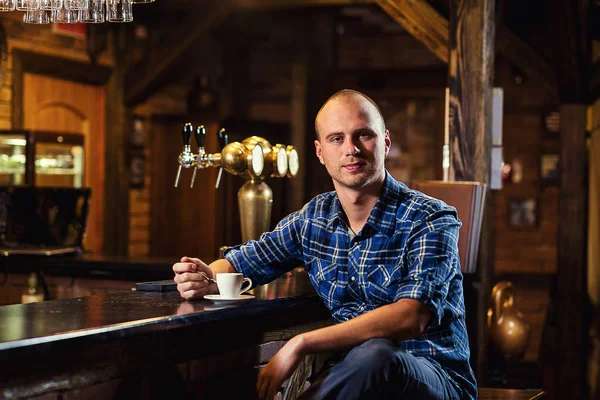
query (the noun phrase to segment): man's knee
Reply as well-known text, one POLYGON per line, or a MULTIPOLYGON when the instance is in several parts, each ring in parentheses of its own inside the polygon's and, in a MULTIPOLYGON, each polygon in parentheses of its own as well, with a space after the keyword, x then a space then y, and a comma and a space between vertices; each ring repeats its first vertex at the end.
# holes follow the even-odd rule
POLYGON ((364 370, 372 373, 378 371, 395 372, 403 368, 408 360, 409 354, 403 351, 399 350, 396 343, 390 340, 381 338, 375 338, 367 341, 351 350, 343 361, 347 366, 356 370, 364 370))

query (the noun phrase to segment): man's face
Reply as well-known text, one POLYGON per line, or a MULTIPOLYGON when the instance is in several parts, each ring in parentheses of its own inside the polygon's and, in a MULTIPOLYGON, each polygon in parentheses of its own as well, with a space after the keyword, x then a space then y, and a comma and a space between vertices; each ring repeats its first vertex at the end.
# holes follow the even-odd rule
POLYGON ((316 152, 317 156, 332 178, 336 189, 340 186, 354 189, 358 189, 383 180, 385 176, 384 162, 389 150, 391 143, 388 130, 383 131, 383 123, 375 107, 363 97, 344 98, 331 101, 323 109, 316 120, 320 139, 315 141, 316 152))

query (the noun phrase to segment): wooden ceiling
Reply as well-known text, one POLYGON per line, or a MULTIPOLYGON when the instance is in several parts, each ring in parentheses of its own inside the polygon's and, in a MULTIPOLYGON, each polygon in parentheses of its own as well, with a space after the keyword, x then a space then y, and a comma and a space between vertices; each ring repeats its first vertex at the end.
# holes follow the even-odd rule
MULTIPOLYGON (((440 60, 446 61, 448 12, 448 0, 430 0, 418 3, 402 0, 219 0, 156 0, 155 3, 134 6, 135 21, 147 26, 152 34, 166 36, 166 40, 159 40, 162 50, 146 57, 138 68, 134 68, 129 75, 131 79, 127 91, 129 104, 136 104, 156 89, 163 80, 183 58, 186 51, 208 32, 226 31, 233 15, 254 11, 287 13, 292 10, 294 15, 303 11, 310 12, 316 7, 332 9, 349 32, 364 34, 405 34, 404 29, 419 28, 417 32, 408 32, 429 47, 440 60), (386 4, 402 15, 401 19, 389 17, 396 13, 387 9, 386 4), (439 23, 432 22, 431 18, 419 18, 434 13, 439 23), (419 20, 402 21, 411 15, 419 20)), ((581 4, 586 0, 574 0, 574 4, 565 5, 562 0, 529 0, 526 6, 519 0, 501 0, 496 11, 496 46, 501 55, 526 73, 540 75, 549 87, 556 91, 556 71, 553 66, 557 64, 564 81, 558 86, 565 91, 562 97, 575 101, 584 97, 582 64, 573 60, 585 60, 586 19, 581 16, 581 4), (557 42, 562 50, 556 51, 557 42)), ((240 27, 236 25, 232 31, 239 32, 240 27)))

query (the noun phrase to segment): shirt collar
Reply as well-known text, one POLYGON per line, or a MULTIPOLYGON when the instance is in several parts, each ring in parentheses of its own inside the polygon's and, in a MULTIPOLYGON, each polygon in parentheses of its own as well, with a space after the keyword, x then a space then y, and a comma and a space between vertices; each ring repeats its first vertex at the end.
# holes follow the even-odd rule
MULTIPOLYGON (((395 231, 396 216, 398 197, 398 193, 408 189, 405 185, 395 180, 386 169, 386 174, 381 193, 376 203, 367 220, 363 232, 367 229, 378 231, 391 238, 395 231)), ((327 224, 327 228, 335 227, 338 224, 342 223, 347 226, 347 219, 343 210, 337 194, 336 194, 330 210, 329 219, 327 224)))
POLYGON ((368 226, 372 231, 381 233, 391 238, 396 231, 396 217, 399 199, 398 194, 408 189, 405 185, 395 180, 386 169, 386 175, 382 191, 372 211, 371 212, 363 230, 368 226))
POLYGON ((346 217, 338 197, 336 192, 333 199, 327 224, 328 229, 333 227, 333 230, 335 230, 335 227, 341 223, 348 225, 346 221, 346 217))

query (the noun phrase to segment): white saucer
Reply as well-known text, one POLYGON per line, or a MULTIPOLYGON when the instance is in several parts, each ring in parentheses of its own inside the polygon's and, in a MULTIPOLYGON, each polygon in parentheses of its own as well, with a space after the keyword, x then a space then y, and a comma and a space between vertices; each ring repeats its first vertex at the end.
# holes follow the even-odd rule
POLYGON ((241 302, 250 300, 255 298, 255 296, 251 295, 242 294, 235 298, 222 297, 219 293, 215 295, 205 295, 204 298, 210 300, 214 302, 222 303, 226 303, 241 302))

